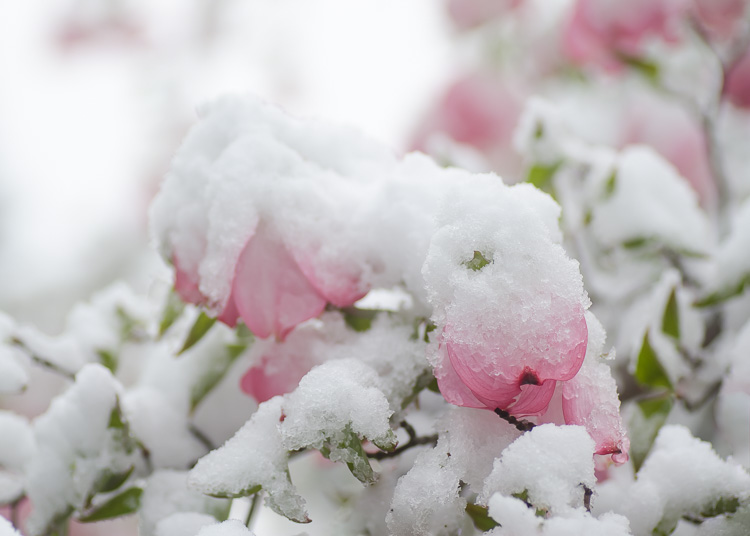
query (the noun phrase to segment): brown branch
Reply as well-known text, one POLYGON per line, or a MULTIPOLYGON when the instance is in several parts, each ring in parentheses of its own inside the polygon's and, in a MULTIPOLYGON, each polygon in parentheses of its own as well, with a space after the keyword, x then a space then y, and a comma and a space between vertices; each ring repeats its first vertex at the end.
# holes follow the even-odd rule
POLYGON ((495 408, 494 412, 503 419, 512 425, 516 427, 519 431, 524 432, 532 430, 536 425, 529 421, 523 419, 519 419, 512 415, 506 411, 499 408, 495 408))
POLYGON ((405 421, 401 421, 400 425, 406 432, 410 439, 403 445, 389 452, 384 451, 380 451, 372 453, 366 453, 368 458, 379 460, 397 456, 406 450, 421 445, 436 445, 438 438, 437 434, 429 436, 418 437, 413 427, 405 421))

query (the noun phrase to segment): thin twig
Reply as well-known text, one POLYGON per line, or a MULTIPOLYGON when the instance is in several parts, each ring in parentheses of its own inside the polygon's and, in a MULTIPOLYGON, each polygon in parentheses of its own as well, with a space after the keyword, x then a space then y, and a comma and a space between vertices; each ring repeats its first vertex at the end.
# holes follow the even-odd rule
POLYGON ((523 419, 519 419, 514 416, 510 414, 506 411, 499 408, 495 408, 494 412, 503 419, 510 423, 512 425, 516 427, 519 431, 524 432, 532 430, 536 425, 529 421, 523 419))
POLYGON ((36 354, 20 339, 14 336, 10 341, 12 344, 20 348, 33 362, 58 374, 70 380, 75 381, 75 374, 44 358, 36 354))
POLYGON ((589 513, 591 510, 591 499, 593 494, 593 490, 584 484, 582 484, 584 491, 584 496, 583 500, 585 508, 589 513))
POLYGON ((251 529, 252 519, 253 521, 253 516, 257 508, 258 503, 260 497, 262 493, 261 491, 254 493, 245 521, 245 526, 249 529, 251 529))
POLYGON ((410 439, 403 445, 390 452, 382 451, 371 453, 367 453, 367 457, 372 459, 381 460, 387 458, 394 457, 399 455, 406 450, 419 445, 436 445, 438 438, 437 434, 429 436, 418 437, 413 427, 405 421, 401 421, 400 425, 406 432, 410 439))

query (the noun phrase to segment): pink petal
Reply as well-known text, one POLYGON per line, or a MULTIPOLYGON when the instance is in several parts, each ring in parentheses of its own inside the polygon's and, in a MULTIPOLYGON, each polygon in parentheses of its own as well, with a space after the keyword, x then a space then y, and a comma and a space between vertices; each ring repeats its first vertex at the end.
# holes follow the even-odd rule
POLYGON ((332 267, 314 263, 308 256, 301 260, 302 255, 295 254, 296 263, 310 283, 326 301, 338 307, 349 307, 364 297, 370 289, 364 286, 359 277, 338 267, 332 267))
POLYGON ((281 340, 298 324, 319 315, 325 308, 326 300, 307 279, 281 240, 261 226, 254 236, 250 238, 241 253, 236 268, 231 294, 238 313, 250 330, 259 338, 266 338, 272 335, 281 340))
POLYGON ((608 366, 600 362, 585 364, 574 378, 563 385, 563 397, 562 406, 566 424, 583 425, 596 443, 596 454, 611 454, 615 463, 623 463, 628 460, 629 441, 624 428, 619 410, 620 404, 617 392, 617 386, 608 366))
POLYGON ((488 407, 485 403, 478 400, 457 374, 450 361, 445 354, 446 350, 443 344, 439 350, 443 355, 442 361, 435 367, 434 372, 440 391, 443 396, 449 403, 462 407, 495 409, 488 407))
POLYGON ((457 378, 472 395, 490 409, 501 408, 515 415, 537 415, 545 411, 555 389, 556 381, 565 381, 576 375, 582 365, 588 338, 588 333, 583 307, 579 305, 573 313, 553 298, 551 308, 559 307, 559 319, 544 328, 528 334, 528 338, 510 344, 511 337, 504 335, 502 325, 490 333, 457 332, 451 324, 447 325, 443 332, 443 343, 450 367, 457 378))
POLYGON ((275 396, 287 394, 295 389, 301 380, 315 364, 308 360, 300 357, 290 359, 289 356, 273 352, 263 356, 260 364, 249 369, 243 376, 240 383, 241 390, 251 396, 259 403, 265 402, 275 396))
POLYGON ((750 48, 748 48, 743 57, 731 67, 727 75, 725 86, 725 93, 729 100, 735 105, 743 108, 750 109, 750 48))
POLYGON ((205 302, 205 298, 199 290, 199 279, 198 274, 189 273, 183 269, 177 255, 174 253, 172 258, 175 271, 175 279, 174 286, 175 290, 184 302, 198 305, 205 302))

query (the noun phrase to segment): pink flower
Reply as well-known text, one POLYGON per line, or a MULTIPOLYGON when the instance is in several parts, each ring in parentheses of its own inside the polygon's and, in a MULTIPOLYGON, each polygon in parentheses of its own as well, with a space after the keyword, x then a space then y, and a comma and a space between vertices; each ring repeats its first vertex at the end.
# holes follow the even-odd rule
POLYGON ((730 37, 734 32, 741 21, 748 4, 748 0, 693 0, 693 11, 697 19, 710 34, 714 38, 720 39, 730 37))
POLYGON ((700 126, 682 107, 660 99, 649 99, 643 98, 629 102, 624 117, 624 126, 617 145, 623 147, 633 144, 645 144, 652 147, 675 166, 680 173, 690 184, 705 204, 715 196, 715 183, 711 172, 704 132, 700 126))
POLYGON ((501 16, 520 5, 523 0, 449 0, 447 8, 449 15, 456 26, 460 29, 467 29, 484 23, 501 16))
POLYGON ((593 63, 611 70, 621 69, 621 56, 640 56, 644 39, 649 36, 657 36, 669 42, 677 41, 676 26, 679 16, 683 14, 685 5, 683 0, 633 0, 626 2, 607 0, 578 0, 574 6, 572 15, 564 31, 563 42, 563 50, 572 61, 581 64, 593 63))
MULTIPOLYGON (((449 87, 439 103, 417 130, 411 149, 433 154, 432 143, 436 134, 441 134, 456 142, 475 148, 486 158, 492 169, 502 174, 511 173, 520 169, 518 157, 511 147, 512 136, 523 108, 524 96, 520 90, 502 78, 493 74, 476 72, 460 78, 449 87)), ((432 155, 440 159, 441 155, 432 155)))
POLYGON ((750 47, 744 55, 736 62, 730 68, 726 76, 724 90, 726 98, 736 106, 743 108, 750 109, 750 47))
MULTIPOLYGON (((244 246, 235 266, 230 295, 217 319, 233 327, 239 317, 256 337, 265 338, 272 336, 282 341, 295 326, 322 313, 328 303, 341 307, 351 306, 365 295, 368 289, 350 273, 315 260, 310 256, 291 252, 281 237, 266 225, 260 224, 244 246)), ((182 299, 190 303, 201 304, 207 302, 198 289, 197 276, 183 272, 175 256, 175 287, 182 299)))
POLYGON ((280 349, 277 344, 262 356, 260 363, 247 370, 240 382, 241 390, 255 399, 259 404, 279 395, 284 395, 294 390, 302 379, 317 363, 310 358, 309 352, 289 353, 280 349))
POLYGON ((612 455, 612 460, 618 464, 628 461, 629 442, 619 411, 620 403, 615 382, 607 365, 601 362, 585 363, 576 376, 562 385, 562 407, 565 423, 584 426, 596 444, 596 455, 612 455))
MULTIPOLYGON (((494 329, 472 334, 456 332, 449 323, 443 331, 441 349, 443 360, 436 368, 435 372, 441 392, 448 402, 459 406, 492 409, 501 408, 516 416, 538 415, 544 413, 547 409, 558 381, 566 381, 574 377, 580 368, 585 355, 588 334, 583 307, 579 306, 577 310, 559 311, 558 322, 541 327, 534 335, 534 340, 518 341, 500 325, 494 329)), ((553 310, 556 303, 552 300, 553 310)))

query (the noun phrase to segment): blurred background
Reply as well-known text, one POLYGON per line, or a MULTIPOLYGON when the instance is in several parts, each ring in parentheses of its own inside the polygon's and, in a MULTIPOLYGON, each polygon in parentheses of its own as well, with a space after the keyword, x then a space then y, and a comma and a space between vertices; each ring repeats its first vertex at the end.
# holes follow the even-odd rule
POLYGON ((195 106, 226 92, 253 92, 293 113, 352 125, 397 151, 403 151, 419 117, 451 74, 450 26, 442 4, 433 0, 250 0, 64 0, 53 2, 1 2, 0 7, 0 310, 52 333, 61 330, 70 305, 122 276, 144 291, 152 279, 168 277, 148 250, 147 210, 172 156, 195 117, 195 106))

